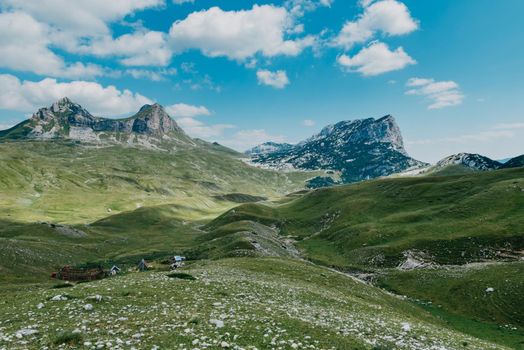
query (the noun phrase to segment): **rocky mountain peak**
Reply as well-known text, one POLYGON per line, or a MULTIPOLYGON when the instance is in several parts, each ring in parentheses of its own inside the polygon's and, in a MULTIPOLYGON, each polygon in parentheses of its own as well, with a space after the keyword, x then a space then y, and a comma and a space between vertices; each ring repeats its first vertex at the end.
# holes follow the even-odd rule
MULTIPOLYGON (((94 116, 79 104, 74 102, 65 96, 48 107, 40 108, 29 120, 20 124, 21 130, 15 133, 18 137, 23 137, 39 139, 53 139, 60 138, 91 142, 105 142, 104 140, 111 142, 138 142, 140 137, 140 142, 150 144, 144 139, 154 139, 159 142, 163 140, 175 140, 192 143, 191 140, 159 104, 144 105, 136 114, 130 117, 121 119, 103 118, 94 116)), ((6 132, 4 137, 8 137, 6 132)))
POLYGON ((427 165, 410 157, 405 150, 400 129, 393 116, 387 115, 378 119, 371 118, 348 121, 342 121, 325 127, 317 134, 289 148, 276 148, 273 152, 270 147, 262 145, 257 148, 267 151, 251 154, 253 162, 275 168, 292 168, 314 170, 332 170, 341 171, 344 182, 349 182, 388 175, 427 165))
POLYGON ((147 104, 141 107, 138 113, 129 119, 135 119, 133 126, 133 132, 161 135, 171 132, 183 132, 181 128, 177 124, 168 114, 160 104, 156 103, 151 105, 147 104))
POLYGON ((318 134, 303 142, 308 142, 322 140, 335 142, 339 144, 348 144, 372 142, 379 142, 387 144, 393 149, 407 156, 404 146, 402 135, 399 127, 395 119, 391 114, 378 119, 371 118, 351 121, 342 121, 326 127, 318 134))
POLYGON ((37 112, 33 114, 32 119, 37 121, 44 122, 48 122, 53 121, 53 123, 58 122, 63 122, 67 123, 69 118, 74 116, 74 118, 79 119, 88 119, 90 120, 95 118, 85 109, 80 105, 72 101, 69 98, 65 97, 55 102, 49 107, 40 108, 37 112))

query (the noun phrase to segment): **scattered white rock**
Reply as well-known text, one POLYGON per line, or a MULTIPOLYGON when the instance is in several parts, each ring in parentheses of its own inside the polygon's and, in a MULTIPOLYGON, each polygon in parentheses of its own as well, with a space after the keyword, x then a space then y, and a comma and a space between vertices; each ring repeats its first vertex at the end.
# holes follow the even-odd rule
POLYGON ((494 292, 495 289, 491 287, 487 287, 489 288, 486 288, 486 292, 489 293, 494 292))
POLYGON ((43 303, 39 303, 36 307, 38 308, 36 309, 41 309, 45 307, 45 306, 43 303))
POLYGON ((57 295, 52 298, 51 297, 51 301, 65 301, 69 299, 65 296, 59 295, 57 295))
POLYGON ((223 328, 224 326, 224 322, 222 320, 212 319, 209 321, 212 325, 213 323, 216 327, 217 328, 223 328))
POLYGON ((411 325, 409 323, 405 322, 401 324, 402 326, 402 330, 406 332, 412 331, 411 330, 411 325))
POLYGON ((24 328, 17 331, 15 336, 19 339, 23 338, 22 337, 31 335, 39 333, 38 332, 38 330, 30 328, 24 328))
POLYGON ((92 311, 94 308, 92 304, 86 304, 83 306, 84 310, 88 311, 92 311))

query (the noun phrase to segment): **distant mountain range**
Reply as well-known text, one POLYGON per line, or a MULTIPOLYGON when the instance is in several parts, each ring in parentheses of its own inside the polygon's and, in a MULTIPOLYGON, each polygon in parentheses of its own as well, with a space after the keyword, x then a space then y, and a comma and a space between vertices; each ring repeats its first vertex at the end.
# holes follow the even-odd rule
POLYGON ((464 153, 454 154, 441 160, 434 165, 425 170, 423 173, 429 173, 434 174, 436 173, 444 175, 457 174, 469 172, 488 171, 520 167, 524 166, 524 155, 513 158, 503 163, 478 154, 464 153))
MULTIPOLYGON (((266 142, 245 152, 251 159, 251 163, 257 166, 276 169, 319 170, 339 173, 341 181, 346 183, 403 173, 408 174, 425 174, 432 173, 453 174, 474 171, 484 171, 524 166, 524 156, 517 157, 502 163, 478 154, 461 153, 444 158, 433 166, 410 157, 405 150, 401 131, 393 116, 388 115, 378 119, 371 118, 351 121, 343 121, 323 128, 321 132, 295 145, 286 143, 266 142)), ((192 146, 202 142, 188 136, 166 112, 160 104, 145 105, 133 116, 121 119, 111 119, 94 116, 80 105, 65 97, 48 107, 39 109, 32 117, 9 129, 0 132, 0 140, 42 140, 65 139, 88 143, 103 144, 120 144, 144 147, 151 149, 172 150, 181 145, 192 146)), ((336 184, 331 173, 324 177, 318 177, 311 180, 310 187, 321 187, 336 184)), ((224 147, 224 151, 239 154, 224 147)))
POLYGON ((159 104, 145 105, 133 116, 122 119, 115 119, 103 118, 94 116, 80 105, 65 97, 49 107, 39 109, 31 118, 7 130, 0 131, 0 139, 68 139, 94 143, 107 142, 132 143, 154 146, 165 141, 171 141, 188 143, 193 142, 159 104))

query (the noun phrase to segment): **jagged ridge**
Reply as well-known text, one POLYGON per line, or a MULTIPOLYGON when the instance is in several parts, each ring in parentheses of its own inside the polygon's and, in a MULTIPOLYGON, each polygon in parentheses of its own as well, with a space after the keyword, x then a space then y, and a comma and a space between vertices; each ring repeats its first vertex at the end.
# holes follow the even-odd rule
POLYGON ((405 150, 400 130, 393 116, 388 115, 377 120, 373 118, 351 121, 344 121, 326 127, 318 134, 289 148, 279 149, 273 152, 260 153, 252 152, 252 162, 276 168, 293 168, 313 170, 320 169, 341 171, 343 182, 351 182, 388 175, 427 165, 410 157, 405 150))
POLYGON ((145 105, 140 109, 138 113, 128 118, 120 119, 111 119, 94 116, 80 105, 65 97, 48 107, 41 108, 27 120, 10 129, 0 132, 0 139, 16 139, 20 138, 49 139, 63 138, 90 142, 108 140, 129 142, 131 136, 143 136, 147 138, 155 138, 159 140, 166 138, 188 141, 189 137, 184 132, 159 104, 145 105))

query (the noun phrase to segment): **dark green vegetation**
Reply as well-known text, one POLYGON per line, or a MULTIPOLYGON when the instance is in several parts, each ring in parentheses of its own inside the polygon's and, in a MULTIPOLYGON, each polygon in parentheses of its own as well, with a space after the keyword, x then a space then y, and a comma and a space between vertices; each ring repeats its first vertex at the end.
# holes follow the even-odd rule
POLYGON ((502 166, 505 168, 510 168, 523 167, 524 165, 524 155, 522 155, 511 159, 502 166))
POLYGON ((194 278, 192 275, 185 273, 173 272, 175 273, 171 273, 167 274, 167 277, 172 278, 187 280, 195 280, 195 276, 194 278))
POLYGON ((278 207, 271 207, 260 204, 249 204, 240 206, 224 214, 207 225, 212 230, 247 220, 278 227, 280 235, 292 238, 311 260, 342 269, 358 268, 362 269, 394 267, 403 262, 405 251, 416 250, 427 253, 433 263, 454 265, 494 259, 511 261, 520 258, 524 243, 524 168, 466 175, 421 177, 386 179, 364 182, 358 184, 317 190, 278 207))

